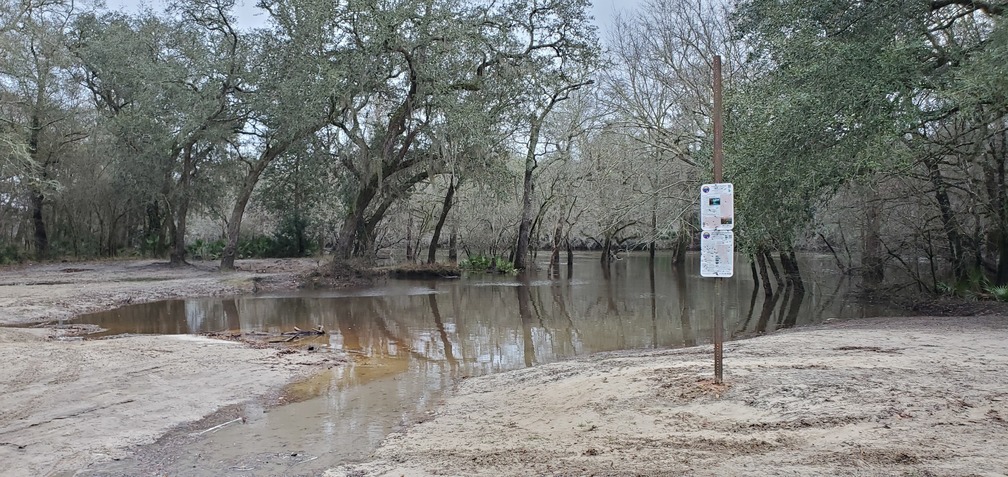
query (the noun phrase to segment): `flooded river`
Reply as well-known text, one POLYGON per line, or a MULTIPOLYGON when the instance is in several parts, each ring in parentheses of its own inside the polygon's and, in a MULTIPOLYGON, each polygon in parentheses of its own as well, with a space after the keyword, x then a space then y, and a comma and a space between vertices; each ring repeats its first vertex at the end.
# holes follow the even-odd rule
MULTIPOLYGON (((606 274, 594 254, 576 255, 573 276, 550 280, 543 272, 522 277, 476 274, 449 281, 387 280, 369 288, 244 297, 182 300, 136 305, 84 317, 80 321, 107 327, 107 334, 138 333, 178 334, 230 330, 279 332, 323 326, 328 334, 311 339, 320 352, 334 351, 349 354, 350 362, 288 390, 300 401, 268 410, 251 407, 245 410, 247 424, 226 426, 196 439, 176 454, 168 471, 172 475, 314 475, 339 463, 363 459, 390 433, 423 418, 460 379, 552 362, 603 351, 692 346, 709 342, 714 306, 721 306, 729 340, 752 336, 782 328, 834 320, 890 314, 888 310, 860 303, 850 297, 851 283, 833 271, 828 257, 801 256, 805 294, 783 289, 769 300, 755 288, 746 262, 739 263, 735 278, 723 282, 720 305, 714 302, 714 280, 699 278, 696 256, 688 257, 685 268, 671 268, 668 257, 659 257, 652 270, 644 253, 615 261, 606 274)), ((92 475, 131 474, 151 467, 146 462, 121 462, 92 475)))

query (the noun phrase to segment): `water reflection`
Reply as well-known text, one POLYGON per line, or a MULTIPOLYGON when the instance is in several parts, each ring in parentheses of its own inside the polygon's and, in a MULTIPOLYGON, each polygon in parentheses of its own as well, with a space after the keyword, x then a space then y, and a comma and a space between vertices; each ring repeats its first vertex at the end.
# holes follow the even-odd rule
POLYGON ((180 462, 174 475, 238 475, 249 463, 237 463, 242 456, 276 453, 277 449, 320 458, 309 461, 272 462, 269 473, 313 473, 342 461, 364 458, 386 435, 431 407, 458 379, 556 361, 594 352, 628 349, 682 347, 709 342, 714 305, 722 307, 728 337, 737 338, 833 319, 880 315, 888 312, 839 297, 851 289, 845 278, 830 272, 829 259, 806 256, 798 259, 806 274, 802 283, 781 278, 773 294, 759 293, 760 287, 744 272, 722 284, 722 303, 715 304, 713 280, 700 279, 696 257, 688 258, 685 265, 673 266, 669 257, 660 255, 652 265, 645 254, 627 256, 604 269, 594 255, 575 255, 576 279, 530 274, 516 277, 479 275, 455 281, 392 281, 363 289, 267 296, 172 301, 134 306, 81 318, 109 329, 108 333, 193 333, 229 330, 279 332, 323 326, 330 334, 315 338, 320 345, 352 354, 354 361, 302 385, 299 392, 319 396, 250 417, 248 425, 225 428, 213 435, 213 441, 199 443, 200 462, 180 462))

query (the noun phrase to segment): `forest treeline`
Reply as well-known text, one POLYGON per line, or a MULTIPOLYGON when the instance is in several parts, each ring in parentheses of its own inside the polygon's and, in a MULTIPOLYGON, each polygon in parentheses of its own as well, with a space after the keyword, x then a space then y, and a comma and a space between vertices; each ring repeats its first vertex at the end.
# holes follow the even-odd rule
POLYGON ((511 257, 517 269, 530 266, 532 254, 543 250, 558 265, 561 250, 585 247, 601 250, 602 261, 627 248, 671 249, 679 261, 696 238, 698 185, 710 180, 713 56, 723 56, 725 89, 725 178, 736 185, 737 247, 769 285, 767 267, 797 274, 795 250, 830 252, 843 272, 930 292, 1008 290, 1008 33, 1004 1, 652 0, 618 18, 604 35, 593 25, 587 0, 259 0, 265 26, 253 29, 235 22, 235 0, 173 0, 164 11, 117 12, 64 0, 0 0, 0 260, 131 255, 166 256, 176 265, 193 256, 218 259, 229 270, 238 256, 303 255, 327 246, 338 260, 389 254, 396 260, 434 261, 440 246, 470 255, 511 257))

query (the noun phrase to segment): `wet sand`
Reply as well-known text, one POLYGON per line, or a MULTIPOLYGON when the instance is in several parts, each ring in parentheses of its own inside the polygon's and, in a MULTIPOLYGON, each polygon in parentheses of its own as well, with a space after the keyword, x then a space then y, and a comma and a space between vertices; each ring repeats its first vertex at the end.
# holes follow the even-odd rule
MULTIPOLYGON (((268 397, 290 381, 338 364, 340 358, 328 353, 286 352, 271 348, 255 349, 243 344, 190 336, 135 336, 83 342, 69 330, 46 327, 24 329, 0 328, 0 416, 0 474, 8 477, 63 475, 126 456, 135 446, 149 445, 170 430, 200 419, 230 405, 268 397)), ((247 270, 229 274, 216 273, 208 263, 176 270, 152 261, 127 261, 56 264, 0 269, 0 324, 21 324, 74 317, 78 313, 108 309, 124 304, 184 296, 224 295, 249 292, 263 285, 282 287, 294 285, 295 275, 315 267, 315 260, 265 261, 238 262, 247 270)))
POLYGON ((938 317, 871 319, 786 332, 725 345, 725 386, 713 385, 711 346, 674 350, 608 354, 467 380, 430 420, 388 438, 368 462, 329 470, 328 476, 475 475, 498 476, 555 475, 747 475, 951 476, 1008 475, 1008 347, 1008 317, 938 317))

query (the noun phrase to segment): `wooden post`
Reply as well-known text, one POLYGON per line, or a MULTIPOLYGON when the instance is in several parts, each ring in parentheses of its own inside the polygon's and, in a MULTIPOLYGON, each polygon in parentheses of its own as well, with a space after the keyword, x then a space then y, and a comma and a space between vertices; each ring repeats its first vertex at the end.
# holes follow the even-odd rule
MULTIPOLYGON (((713 118, 713 133, 714 137, 713 152, 713 165, 714 183, 723 183, 723 154, 722 83, 721 56, 715 55, 713 66, 713 91, 714 101, 712 114, 713 118)), ((715 295, 713 331, 715 384, 723 384, 723 335, 724 331, 723 318, 723 312, 721 300, 721 291, 723 278, 715 278, 715 295)))

